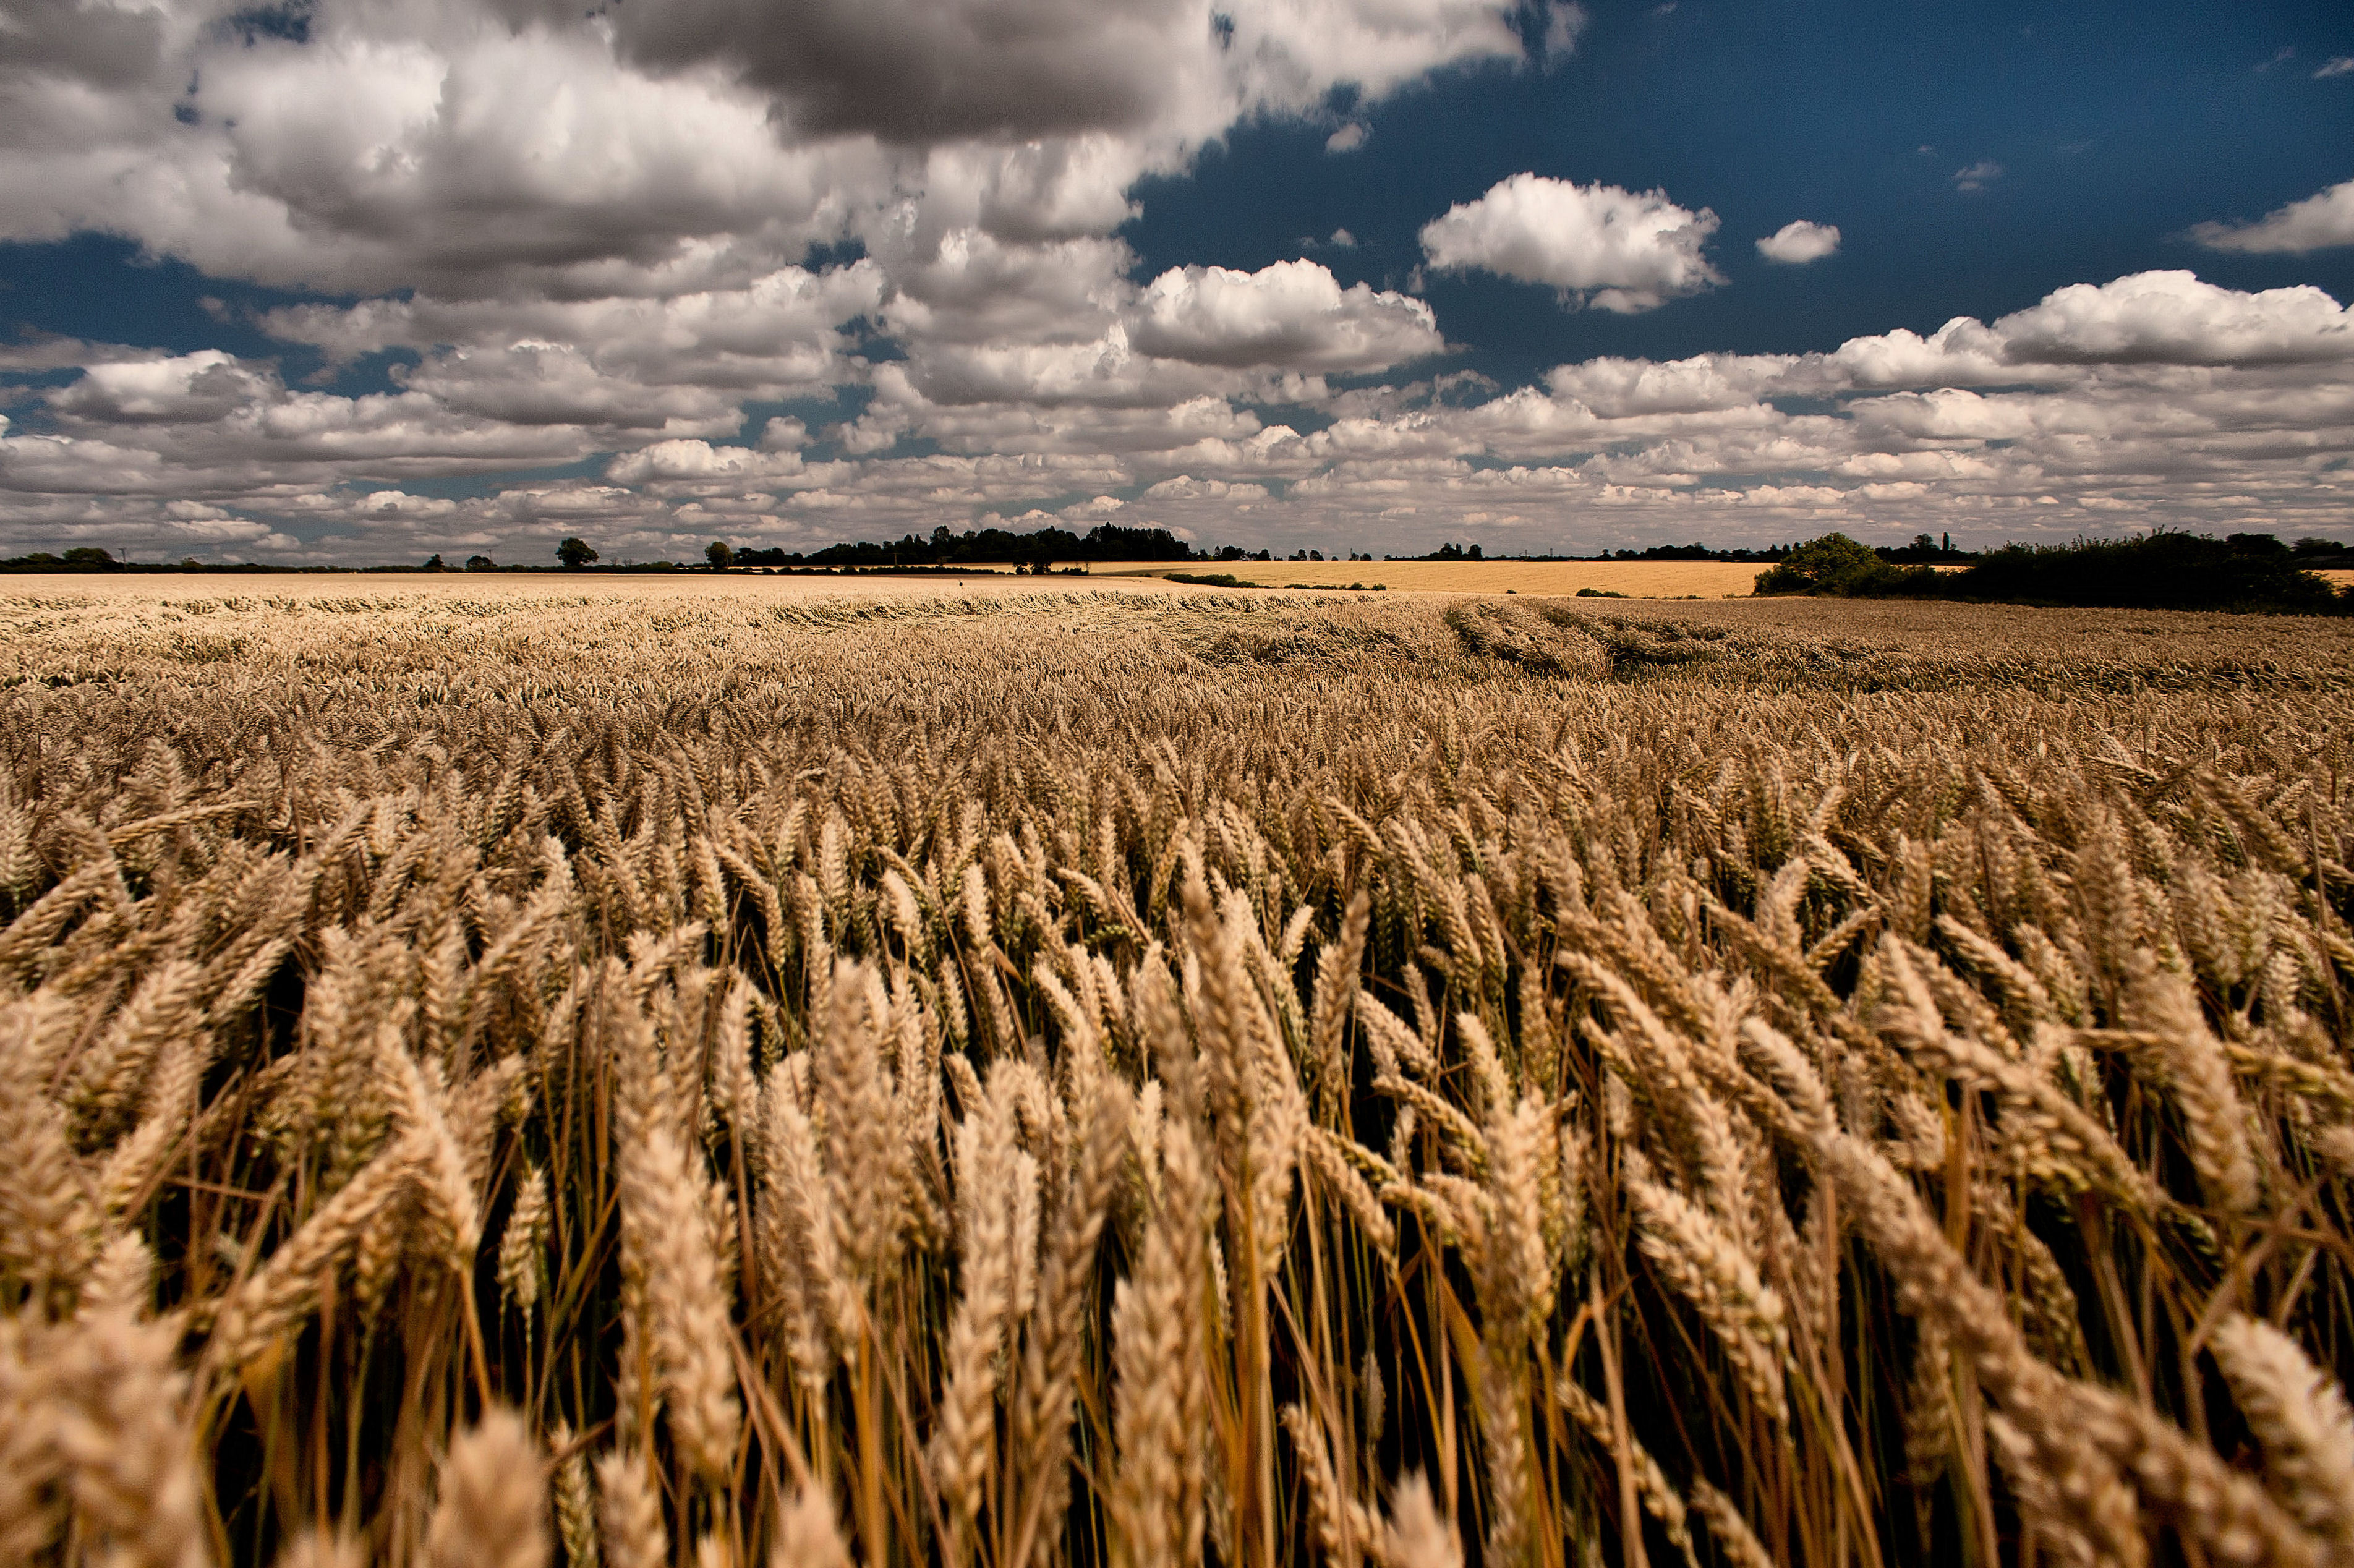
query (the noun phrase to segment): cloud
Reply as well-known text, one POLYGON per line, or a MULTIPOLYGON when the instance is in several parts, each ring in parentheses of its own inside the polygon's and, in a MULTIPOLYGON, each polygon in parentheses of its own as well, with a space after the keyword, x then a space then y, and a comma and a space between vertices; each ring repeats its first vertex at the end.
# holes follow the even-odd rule
POLYGON ((1704 355, 1666 363, 1606 356, 1555 368, 1546 376, 1546 385, 1556 399, 1573 400, 1606 419, 1636 416, 1719 411, 1750 406, 1770 391, 1778 390, 1795 359, 1788 355, 1704 355))
POLYGON ((858 134, 901 145, 972 139, 1027 140, 1087 132, 1210 133, 1241 111, 1306 109, 1343 80, 1377 94, 1450 61, 1519 55, 1511 5, 1491 0, 1341 0, 1310 7, 1288 0, 1234 0, 1214 18, 1193 0, 807 0, 781 10, 748 0, 676 0, 667 6, 606 9, 620 48, 633 60, 661 70, 710 68, 769 97, 776 119, 797 139, 858 134))
POLYGON ((2197 242, 2210 249, 2258 253, 2301 253, 2354 244, 2354 180, 2349 180, 2274 211, 2259 220, 2248 224, 2200 223, 2189 231, 2197 242))
POLYGON ((1797 219, 1784 226, 1770 237, 1761 238, 1755 242, 1758 252, 1770 261, 1800 266, 1835 254, 1842 238, 1838 227, 1797 219))
POLYGON ((1324 149, 1328 154, 1342 154, 1363 148, 1371 135, 1368 127, 1361 122, 1352 121, 1334 131, 1325 139, 1324 149))
POLYGON ((1480 270, 1554 288, 1565 297, 1626 314, 1650 310, 1671 299, 1697 293, 1723 281, 1702 256, 1702 246, 1720 223, 1712 210, 1681 208, 1659 190, 1638 194, 1599 183, 1587 186, 1524 172, 1503 180, 1474 201, 1458 204, 1423 228, 1419 240, 1431 265, 1445 270, 1480 270))
POLYGON ((2269 58, 2251 68, 2253 73, 2260 74, 2266 73, 2277 67, 2295 58, 2296 52, 2295 48, 2284 46, 2269 58))
POLYGON ((420 294, 407 300, 370 300, 354 306, 301 305, 266 312, 257 323, 276 338, 318 346, 337 365, 392 347, 417 351, 421 363, 391 372, 405 388, 432 394, 450 408, 525 423, 578 423, 645 431, 678 419, 732 431, 741 401, 819 394, 851 373, 842 325, 878 308, 885 289, 882 270, 865 260, 821 271, 788 267, 726 289, 695 291, 663 299, 620 298, 561 301, 533 297, 454 301, 420 294))
POLYGON ((757 6, 741 0, 677 0, 654 7, 623 6, 610 10, 620 46, 636 61, 670 71, 710 65, 771 97, 782 120, 798 137, 867 133, 889 142, 918 143, 981 137, 1021 139, 1097 129, 1128 130, 1150 123, 1209 61, 1201 18, 1187 6, 1157 0, 808 0, 785 7, 757 6))
POLYGON ((382 490, 368 493, 357 502, 356 510, 363 514, 377 517, 434 517, 446 516, 459 510, 459 503, 451 499, 412 495, 398 490, 382 490))
POLYGON ((1141 500, 1163 503, 1184 500, 1203 500, 1230 503, 1267 501, 1271 493, 1265 485, 1248 482, 1229 482, 1219 480, 1198 480, 1188 474, 1182 474, 1157 482, 1142 492, 1141 500))
POLYGON ((1313 372, 1376 371, 1444 348, 1430 306, 1421 301, 1360 283, 1343 291, 1324 265, 1302 260, 1276 263, 1253 273, 1216 267, 1172 269, 1147 284, 1131 319, 1128 340, 1141 353, 1200 365, 1278 367, 1313 372))
POLYGON ((2314 79, 2326 79, 2354 72, 2354 56, 2332 57, 2312 73, 2314 79))
POLYGON ((1515 0, 1231 0, 1214 20, 1197 0, 811 0, 781 9, 744 0, 688 0, 650 8, 508 0, 476 8, 428 0, 319 0, 301 5, 299 30, 224 25, 217 0, 138 9, 17 5, 0 70, 0 239, 48 240, 90 228, 120 234, 214 275, 343 293, 414 288, 449 298, 517 292, 656 294, 737 281, 854 233, 909 198, 1013 240, 1108 233, 1135 213, 1126 190, 1146 174, 1179 172, 1197 149, 1248 116, 1315 114, 1342 88, 1363 105, 1446 66, 1523 55, 1515 0))
POLYGON ((1544 65, 1551 67, 1570 57, 1591 19, 1584 5, 1574 0, 1548 0, 1545 9, 1545 26, 1542 40, 1542 58, 1544 65))
POLYGON ((769 487, 802 479, 805 468, 798 451, 775 452, 734 446, 716 447, 698 438, 661 440, 616 458, 607 467, 605 477, 618 486, 639 486, 664 482, 699 484, 718 481, 736 485, 753 484, 769 487))
POLYGON ((2251 366, 2306 362, 2354 362, 2354 315, 2318 288, 2301 286, 2246 293, 2206 283, 2189 271, 2168 270, 2135 274, 2103 285, 2074 284, 2056 291, 2034 307, 1999 319, 1991 329, 2013 362, 2251 366))
POLYGON ((269 393, 268 377, 245 368, 232 355, 218 350, 204 350, 185 355, 90 364, 79 380, 48 394, 46 400, 58 414, 90 424, 155 424, 216 421, 233 415, 269 393))
POLYGON ((1332 247, 1342 249, 1353 249, 1358 242, 1352 233, 1345 228, 1338 228, 1332 233, 1328 241, 1332 247))
POLYGON ((1963 192, 1978 192, 2002 177, 2005 172, 2003 166, 1990 159, 1980 159, 1958 170, 1951 176, 1957 190, 1963 192))

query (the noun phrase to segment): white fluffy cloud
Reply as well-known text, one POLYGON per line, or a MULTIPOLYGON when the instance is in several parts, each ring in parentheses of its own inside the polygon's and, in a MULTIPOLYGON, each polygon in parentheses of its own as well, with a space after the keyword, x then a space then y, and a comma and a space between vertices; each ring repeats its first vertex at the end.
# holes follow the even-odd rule
POLYGON ((2057 291, 2035 306, 1999 319, 1992 328, 2011 361, 2204 366, 2354 360, 2354 315, 2318 288, 2296 287, 2245 293, 2206 283, 2187 270, 2138 273, 2104 285, 2075 284, 2057 291))
POLYGON ((1255 273, 1217 267, 1173 269, 1154 279, 1142 291, 1129 335, 1135 346, 1147 354, 1200 364, 1241 366, 1274 366, 1307 371, 1379 371, 1444 348, 1431 308, 1422 301, 1360 283, 1344 290, 1322 264, 1303 260, 1273 264, 1255 273))
POLYGON ((2197 241, 2211 249, 2260 253, 2301 253, 2354 244, 2354 180, 2349 180, 2276 210, 2250 224, 2208 222, 2196 225, 2190 232, 2197 241))
POLYGON ((508 0, 476 8, 428 0, 316 0, 260 14, 227 0, 163 0, 142 6, 16 0, 0 56, 0 238, 44 239, 90 228, 125 235, 217 275, 352 292, 415 288, 452 299, 516 291, 661 293, 738 281, 798 259, 810 243, 864 234, 877 216, 911 198, 1016 241, 1107 232, 1132 213, 1126 191, 1144 173, 1172 172, 1244 116, 1312 111, 1344 84, 1366 104, 1441 66, 1521 55, 1513 0, 811 0, 781 8, 737 0, 690 0, 652 7, 508 0))
MULTIPOLYGON (((567 532, 641 558, 693 552, 710 537, 795 545, 971 523, 985 510, 1034 522, 1104 517, 1188 529, 1194 537, 1363 549, 1420 546, 1447 531, 1535 551, 1666 537, 1787 538, 1831 527, 1995 537, 2137 522, 2207 528, 2340 526, 2354 495, 2354 349, 2346 310, 2318 290, 2233 291, 2175 271, 2067 288, 1991 323, 1958 317, 1930 335, 1892 331, 1816 354, 1593 359, 1555 368, 1540 386, 1499 389, 1459 376, 1331 396, 1312 376, 1174 357, 1314 357, 1362 327, 1345 291, 1318 268, 1293 264, 1215 281, 1180 270, 1163 286, 1113 288, 1083 336, 1058 344, 938 343, 871 372, 874 399, 859 420, 819 433, 780 416, 749 446, 694 425, 695 407, 624 432, 658 383, 609 375, 629 396, 609 408, 577 360, 528 345, 487 349, 495 376, 446 344, 428 355, 399 393, 353 398, 285 387, 270 366, 220 354, 87 353, 81 378, 38 395, 51 429, 0 429, 0 539, 202 552, 350 555, 483 549, 534 559, 567 532), (619 444, 599 478, 513 484, 472 500, 419 494, 399 480, 574 461, 619 444), (1328 410, 1321 425, 1261 422, 1241 400, 1252 387, 1328 410), (1159 299, 1163 342, 1140 345, 1159 299)), ((472 327, 501 318, 423 300, 405 308, 472 327)), ((420 337, 419 316, 395 313, 375 324, 387 340, 420 337)), ((684 334, 679 352, 692 360, 711 346, 684 334)))
MULTIPOLYGON (((0 240, 104 230, 213 274, 326 294, 250 323, 326 361, 321 382, 291 384, 272 359, 53 338, 0 344, 0 543, 341 559, 480 551, 528 559, 578 532, 616 558, 695 552, 710 537, 799 545, 996 516, 1164 524, 1207 541, 1424 547, 1443 528, 1546 548, 1596 543, 1596 529, 1760 536, 1835 525, 1986 530, 2031 513, 2064 530, 2126 508, 2150 521, 2274 526, 2354 514, 2354 399, 2346 311, 2317 289, 2239 292, 2166 272, 2062 290, 2010 315, 1859 337, 1819 353, 1587 359, 1520 387, 1406 368, 1445 351, 1440 322, 1412 290, 1350 282, 1304 258, 1249 270, 1180 264, 1146 278, 1121 234, 1146 185, 1253 116, 1319 125, 1336 154, 1368 145, 1364 110, 1436 69, 1489 59, 1549 66, 1575 46, 1586 13, 1567 0, 687 0, 658 7, 535 0, 312 0, 262 15, 233 0, 0 0, 0 240)), ((1438 217, 1421 235, 1427 264, 1530 281, 1605 311, 1642 312, 1721 282, 1705 252, 1717 217, 1666 196, 1520 174, 1438 217)), ((2253 224, 2200 231, 2221 249, 2296 250, 2324 242, 2354 198, 2343 185, 2253 224)), ((1795 264, 1831 252, 1837 230, 1800 222, 1758 242, 1762 255, 1795 264)))
POLYGON ((1599 182, 1589 186, 1524 172, 1503 180, 1474 201, 1458 204, 1422 228, 1419 239, 1430 265, 1445 270, 1479 270, 1552 287, 1569 297, 1621 313, 1640 313, 1723 281, 1702 255, 1702 248, 1720 222, 1705 207, 1695 212, 1672 203, 1663 191, 1635 193, 1599 182))
POLYGON ((1775 234, 1755 240, 1757 251, 1768 260, 1785 264, 1802 265, 1829 257, 1838 250, 1842 237, 1837 226, 1797 219, 1782 227, 1775 234))

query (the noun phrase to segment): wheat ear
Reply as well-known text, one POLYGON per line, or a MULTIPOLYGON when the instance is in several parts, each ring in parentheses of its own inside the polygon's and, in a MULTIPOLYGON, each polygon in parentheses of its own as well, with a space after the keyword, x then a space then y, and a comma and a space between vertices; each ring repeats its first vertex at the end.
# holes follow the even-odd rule
POLYGON ((2342 1388, 2308 1361, 2296 1341, 2261 1319, 2237 1316, 2219 1330, 2211 1340, 2218 1361, 2260 1441, 2275 1491, 2303 1524, 2329 1542, 2347 1561, 2354 1561, 2354 1420, 2342 1388))
POLYGON ((603 1560, 609 1568, 665 1568, 669 1559, 668 1540, 661 1504, 649 1478, 645 1455, 624 1448, 606 1455, 595 1465, 603 1560))
POLYGON ((551 1552, 547 1526, 548 1503, 545 1463, 518 1414, 495 1406, 452 1443, 440 1472, 440 1498, 426 1537, 425 1554, 429 1568, 546 1568, 551 1552))

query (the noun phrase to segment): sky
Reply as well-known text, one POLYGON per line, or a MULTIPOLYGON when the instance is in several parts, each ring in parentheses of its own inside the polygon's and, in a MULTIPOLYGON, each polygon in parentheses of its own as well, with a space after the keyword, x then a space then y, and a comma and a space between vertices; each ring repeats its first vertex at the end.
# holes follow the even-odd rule
POLYGON ((472 556, 537 565, 575 534, 615 561, 692 558, 711 540, 789 549, 979 526, 1167 526, 1195 544, 1384 556, 1478 543, 1489 556, 1937 534, 1971 546, 2166 529, 2354 537, 2354 8, 2339 4, 1873 4, 1791 0, 0 0, 0 555, 95 545, 133 559, 372 564, 472 556))

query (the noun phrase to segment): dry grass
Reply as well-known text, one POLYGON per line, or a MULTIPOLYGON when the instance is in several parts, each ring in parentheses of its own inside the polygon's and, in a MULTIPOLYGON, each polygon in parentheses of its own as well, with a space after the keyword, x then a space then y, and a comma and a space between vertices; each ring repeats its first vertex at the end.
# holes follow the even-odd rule
POLYGON ((2354 1540, 2344 1378, 2354 1312, 2348 634, 2339 623, 1914 606, 1080 594, 811 601, 739 591, 536 598, 469 578, 413 590, 205 598, 40 588, 0 604, 0 1557, 38 1563, 1145 1564, 1735 1563, 2330 1563, 2354 1540))

